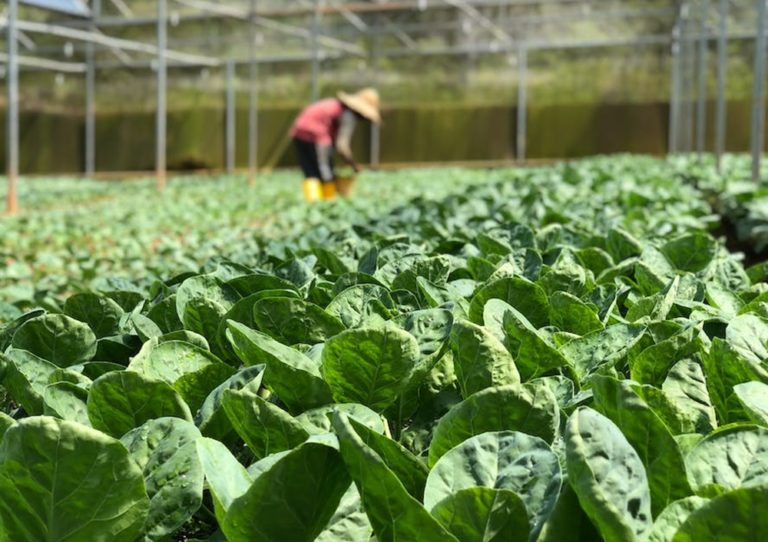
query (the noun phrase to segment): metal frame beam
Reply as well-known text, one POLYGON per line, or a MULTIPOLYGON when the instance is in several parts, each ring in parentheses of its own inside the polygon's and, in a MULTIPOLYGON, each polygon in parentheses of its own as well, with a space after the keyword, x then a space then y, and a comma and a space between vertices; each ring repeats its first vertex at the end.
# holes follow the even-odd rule
POLYGON ((157 54, 157 93, 156 126, 156 179, 158 191, 164 192, 166 185, 167 166, 166 162, 167 142, 167 69, 166 60, 167 38, 167 0, 157 0, 157 45, 155 49, 157 54))
POLYGON ((707 36, 708 32, 709 0, 701 0, 700 26, 699 43, 698 73, 699 77, 698 88, 697 118, 696 125, 696 149, 698 154, 699 160, 702 160, 705 150, 705 145, 707 113, 707 105, 708 57, 708 43, 707 36))
POLYGON ((226 151, 225 155, 226 171, 230 174, 234 172, 236 165, 236 91, 235 87, 236 83, 236 65, 233 61, 226 62, 226 111, 225 134, 225 141, 226 151))
MULTIPOLYGON (((95 102, 96 96, 95 81, 96 77, 95 54, 95 45, 88 41, 86 51, 85 96, 85 145, 84 168, 86 177, 92 177, 95 172, 95 135, 96 107, 95 102)), ((91 12, 92 16, 92 22, 91 31, 96 32, 95 19, 99 17, 101 6, 101 0, 93 0, 91 12)))
POLYGON ((249 49, 249 95, 248 164, 249 168, 248 175, 248 184, 253 186, 256 182, 258 167, 258 99, 259 97, 258 76, 259 64, 255 61, 256 55, 256 41, 257 37, 256 26, 258 21, 257 10, 257 0, 250 0, 249 49))
MULTIPOLYGON (((95 44, 107 47, 113 47, 118 49, 151 55, 158 55, 158 47, 154 45, 135 41, 112 37, 89 30, 82 30, 65 26, 57 25, 34 21, 23 21, 19 20, 16 24, 18 29, 31 33, 36 33, 95 44)), ((220 65, 221 61, 217 58, 168 50, 164 50, 164 56, 170 60, 188 64, 215 67, 220 65)), ((7 18, 0 18, 0 28, 6 27, 8 23, 7 18)))
POLYGON ((722 172, 722 158, 726 148, 726 120, 727 112, 726 89, 727 74, 728 24, 729 0, 719 0, 718 18, 719 18, 718 28, 717 55, 717 85, 716 108, 715 145, 716 166, 718 172, 722 172))
POLYGON ((524 47, 520 47, 518 51, 518 82, 517 105, 516 140, 516 156, 518 161, 522 162, 526 159, 527 143, 527 100, 528 64, 528 50, 524 47))
POLYGON ((756 50, 755 54, 753 100, 752 115, 752 135, 751 139, 752 155, 752 180, 757 183, 761 181, 761 173, 762 155, 764 147, 765 113, 765 85, 766 63, 766 6, 768 0, 757 0, 758 7, 757 22, 757 36, 755 46, 756 50))
POLYGON ((7 93, 6 146, 7 204, 7 213, 14 216, 18 211, 17 183, 19 172, 19 121, 18 54, 17 27, 16 23, 18 14, 18 0, 8 0, 7 50, 8 64, 6 77, 7 93))

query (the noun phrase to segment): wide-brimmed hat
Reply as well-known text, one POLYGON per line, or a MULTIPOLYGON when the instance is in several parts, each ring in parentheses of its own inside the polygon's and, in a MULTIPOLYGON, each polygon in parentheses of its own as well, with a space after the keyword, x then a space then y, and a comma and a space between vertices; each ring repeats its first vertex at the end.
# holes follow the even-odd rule
POLYGON ((372 122, 378 125, 381 121, 380 108, 380 99, 378 91, 372 88, 366 88, 354 94, 348 94, 341 91, 338 95, 339 100, 345 105, 355 112, 372 122))

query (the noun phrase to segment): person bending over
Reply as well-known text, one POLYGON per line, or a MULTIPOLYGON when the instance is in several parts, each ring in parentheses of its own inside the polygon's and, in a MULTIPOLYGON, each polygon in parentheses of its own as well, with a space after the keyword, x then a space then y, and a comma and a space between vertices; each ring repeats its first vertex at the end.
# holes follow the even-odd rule
POLYGON ((377 124, 381 123, 379 94, 375 89, 367 88, 354 94, 340 93, 334 98, 325 99, 312 104, 303 110, 295 121, 290 132, 305 179, 303 184, 304 196, 310 202, 334 198, 337 190, 333 158, 335 150, 357 174, 361 169, 355 160, 351 148, 351 141, 357 124, 362 120, 377 124))

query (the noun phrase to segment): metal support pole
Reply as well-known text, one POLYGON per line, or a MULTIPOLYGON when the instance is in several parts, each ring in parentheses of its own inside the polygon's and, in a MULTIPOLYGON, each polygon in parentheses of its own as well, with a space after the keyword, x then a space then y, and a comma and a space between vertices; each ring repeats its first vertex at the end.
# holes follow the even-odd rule
POLYGON ((691 31, 693 26, 693 19, 689 17, 689 5, 684 5, 683 10, 683 15, 681 16, 683 32, 682 37, 683 49, 683 85, 681 113, 681 125, 682 135, 681 148, 682 152, 688 153, 693 150, 694 126, 694 107, 696 50, 694 38, 691 31))
POLYGON ((311 41, 312 53, 311 88, 311 95, 312 101, 317 101, 320 96, 319 80, 320 76, 320 63, 321 61, 319 45, 319 40, 321 13, 321 0, 315 0, 313 17, 311 41))
POLYGON ((516 130, 517 148, 517 160, 521 162, 526 159, 527 135, 527 82, 528 60, 528 53, 527 49, 521 47, 518 52, 518 90, 517 113, 517 126, 516 130))
POLYGON ((715 150, 717 171, 721 173, 722 161, 722 157, 725 151, 726 123, 727 108, 726 103, 725 89, 727 73, 728 20, 729 0, 719 0, 719 26, 717 60, 717 94, 716 109, 715 150))
POLYGON ((235 63, 229 60, 226 64, 226 124, 225 128, 226 134, 225 140, 226 152, 226 167, 227 173, 232 174, 235 169, 236 135, 236 118, 235 69, 235 63))
POLYGON ((668 150, 669 154, 674 154, 680 151, 680 130, 682 79, 682 48, 680 39, 681 31, 679 24, 676 24, 673 31, 671 51, 672 59, 672 75, 670 105, 669 132, 668 150))
POLYGON ((7 53, 8 57, 7 70, 7 131, 6 138, 7 184, 7 213, 14 216, 18 211, 17 188, 17 180, 19 172, 19 115, 18 66, 17 30, 16 25, 18 13, 18 0, 8 0, 7 16, 8 22, 6 31, 7 37, 7 53))
POLYGON ((156 167, 157 187, 158 191, 164 191, 166 183, 166 149, 167 127, 167 67, 165 54, 167 46, 167 0, 157 0, 157 40, 158 44, 157 65, 157 99, 156 122, 156 167))
MULTIPOLYGON (((95 78, 96 74, 95 59, 95 44, 89 41, 86 45, 86 63, 85 86, 86 98, 85 117, 85 155, 84 159, 85 173, 86 177, 92 177, 95 172, 95 117, 96 113, 95 98, 95 78)), ((97 31, 96 22, 100 15, 100 0, 93 0, 90 27, 91 32, 97 31)))
MULTIPOLYGON (((374 87, 378 85, 379 73, 380 45, 380 34, 378 31, 381 25, 380 16, 377 16, 371 46, 371 53, 370 68, 372 72, 371 81, 374 87)), ((378 167, 380 163, 380 126, 375 123, 371 123, 370 142, 370 164, 372 168, 378 167)))
POLYGON ((765 109, 765 75, 766 53, 766 4, 768 0, 758 0, 758 8, 756 46, 754 73, 753 106, 752 117, 752 181, 760 182, 761 164, 764 141, 765 109))
POLYGON ((707 89, 708 71, 707 67, 708 57, 708 28, 709 0, 702 0, 699 40, 699 60, 698 68, 699 82, 697 110, 696 133, 696 148, 699 160, 701 160, 705 151, 707 100, 708 96, 707 89))
POLYGON ((249 102, 248 157, 248 165, 249 169, 248 178, 249 185, 255 185, 258 167, 258 70, 259 66, 255 59, 256 53, 257 6, 257 0, 250 0, 249 65, 249 102))

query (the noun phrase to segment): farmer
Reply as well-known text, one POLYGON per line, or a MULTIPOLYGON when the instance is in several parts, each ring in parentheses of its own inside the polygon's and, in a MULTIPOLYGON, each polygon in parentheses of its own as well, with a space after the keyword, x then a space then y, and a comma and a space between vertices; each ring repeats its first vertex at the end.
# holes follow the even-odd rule
POLYGON ((335 149, 357 174, 361 168, 356 162, 351 150, 351 140, 358 120, 366 120, 376 124, 380 123, 380 101, 378 92, 370 87, 354 94, 339 93, 336 98, 324 99, 309 106, 303 110, 294 123, 290 133, 298 155, 298 160, 305 177, 303 188, 305 198, 311 203, 323 199, 334 199, 337 191, 337 180, 332 159, 335 149))

